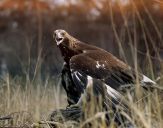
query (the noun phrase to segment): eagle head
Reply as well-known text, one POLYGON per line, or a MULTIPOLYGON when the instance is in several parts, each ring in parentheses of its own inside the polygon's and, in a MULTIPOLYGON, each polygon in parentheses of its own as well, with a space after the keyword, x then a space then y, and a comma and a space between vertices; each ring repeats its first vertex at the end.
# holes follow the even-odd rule
POLYGON ((55 30, 53 36, 53 37, 55 40, 58 46, 62 43, 63 43, 66 37, 67 32, 65 30, 59 29, 57 30, 55 30))
POLYGON ((65 30, 59 29, 57 30, 55 30, 53 36, 53 37, 55 40, 57 44, 57 46, 61 45, 62 44, 64 46, 69 47, 73 37, 70 36, 65 30))
POLYGON ((60 48, 62 55, 66 58, 68 58, 68 60, 74 55, 75 55, 79 52, 75 50, 76 45, 77 43, 77 39, 76 39, 70 35, 64 30, 60 29, 58 29, 54 31, 53 37, 56 42, 57 46, 60 48))

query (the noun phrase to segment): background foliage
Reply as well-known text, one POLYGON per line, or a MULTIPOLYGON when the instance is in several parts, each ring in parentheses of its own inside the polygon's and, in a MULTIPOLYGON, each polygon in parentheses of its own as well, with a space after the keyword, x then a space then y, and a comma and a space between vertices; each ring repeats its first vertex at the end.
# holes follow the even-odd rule
POLYGON ((44 74, 50 74, 50 76, 54 76, 60 72, 62 60, 59 52, 52 38, 53 31, 59 28, 67 30, 72 35, 81 40, 101 47, 109 51, 134 67, 135 56, 137 56, 138 65, 145 71, 142 72, 147 72, 144 67, 149 67, 152 65, 156 77, 160 74, 162 66, 162 60, 161 60, 163 53, 162 49, 163 25, 163 4, 161 1, 153 0, 109 0, 111 1, 105 0, 81 0, 77 1, 71 0, 51 0, 47 1, 39 0, 2 0, 0 3, 0 53, 1 73, 5 66, 12 76, 28 74, 33 77, 36 65, 38 64, 38 56, 41 63, 39 67, 43 79, 46 75, 44 74), (149 63, 149 58, 152 61, 149 63))

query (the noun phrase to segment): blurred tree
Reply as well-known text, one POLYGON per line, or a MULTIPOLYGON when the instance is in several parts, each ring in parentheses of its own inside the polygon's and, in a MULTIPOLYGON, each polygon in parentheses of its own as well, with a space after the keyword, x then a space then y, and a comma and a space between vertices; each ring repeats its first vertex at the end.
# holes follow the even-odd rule
MULTIPOLYGON (((53 41, 52 36, 53 30, 60 28, 65 29, 73 35, 81 40, 86 42, 90 42, 103 48, 110 51, 123 59, 127 59, 128 63, 132 65, 134 64, 134 53, 138 53, 138 61, 141 66, 144 67, 144 65, 149 65, 149 60, 145 62, 145 58, 147 58, 147 54, 152 60, 151 64, 152 63, 160 62, 156 66, 162 63, 160 54, 162 53, 163 46, 163 39, 162 41, 163 33, 163 4, 161 4, 161 1, 153 0, 129 0, 125 3, 121 0, 65 0, 60 4, 55 3, 58 0, 47 0, 49 1, 41 0, 3 0, 0 5, 0 48, 3 46, 13 49, 10 51, 16 51, 18 57, 22 62, 26 64, 29 56, 35 64, 38 56, 39 49, 42 49, 43 59, 45 59, 43 66, 48 71, 56 72, 60 72, 56 70, 61 66, 57 66, 63 61, 59 58, 57 60, 54 58, 59 57, 58 52, 55 46, 51 46, 53 41), (133 49, 133 47, 137 47, 137 52, 133 49), (51 70, 51 69, 53 64, 56 67, 51 70), (8 40, 6 44, 6 36, 8 40)), ((160 65, 159 67, 156 72, 160 69, 160 65)))

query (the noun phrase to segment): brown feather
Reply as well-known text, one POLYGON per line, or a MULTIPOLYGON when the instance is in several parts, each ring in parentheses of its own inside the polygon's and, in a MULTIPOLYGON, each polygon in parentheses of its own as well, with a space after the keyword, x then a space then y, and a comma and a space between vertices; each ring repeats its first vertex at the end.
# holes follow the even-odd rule
MULTIPOLYGON (((80 41, 68 34, 66 31, 62 30, 55 30, 54 35, 55 39, 65 61, 68 68, 69 75, 68 76, 71 81, 73 84, 66 85, 70 89, 66 90, 67 94, 72 93, 68 90, 72 90, 74 94, 69 94, 72 96, 76 93, 79 97, 82 92, 79 92, 81 91, 75 89, 73 86, 78 86, 82 91, 82 88, 86 88, 80 83, 88 83, 80 79, 86 79, 84 78, 79 79, 80 74, 81 74, 85 77, 89 76, 96 80, 95 81, 99 80, 107 85, 108 85, 116 90, 118 90, 122 86, 126 84, 130 84, 135 83, 136 78, 136 74, 129 65, 126 64, 110 53, 100 48, 80 41)), ((139 74, 139 76, 140 82, 143 78, 141 74, 139 74)))

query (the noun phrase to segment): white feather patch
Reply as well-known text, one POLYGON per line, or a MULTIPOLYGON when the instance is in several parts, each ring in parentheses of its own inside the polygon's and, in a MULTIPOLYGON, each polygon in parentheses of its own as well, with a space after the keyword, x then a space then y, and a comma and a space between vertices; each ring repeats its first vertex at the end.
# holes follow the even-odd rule
POLYGON ((143 80, 140 82, 144 83, 148 83, 157 84, 149 78, 147 76, 143 75, 143 80))
POLYGON ((108 85, 105 84, 106 88, 107 88, 107 92, 112 98, 117 99, 122 96, 121 95, 119 92, 112 88, 108 85))
POLYGON ((88 75, 87 78, 88 82, 87 83, 87 87, 94 85, 93 84, 93 78, 92 77, 88 75))
POLYGON ((101 66, 99 63, 99 61, 97 61, 96 68, 100 68, 101 66))
POLYGON ((96 66, 96 68, 105 68, 105 64, 102 63, 101 65, 99 62, 100 61, 95 62, 97 63, 96 66))
MULTIPOLYGON (((108 95, 115 99, 117 99, 121 97, 121 94, 117 91, 109 86, 110 85, 104 84, 106 86, 108 95)), ((92 77, 88 75, 87 78, 88 82, 87 83, 87 87, 89 87, 93 85, 93 78, 92 77)))
POLYGON ((81 82, 81 81, 77 74, 77 71, 74 72, 74 73, 79 82, 81 82))

